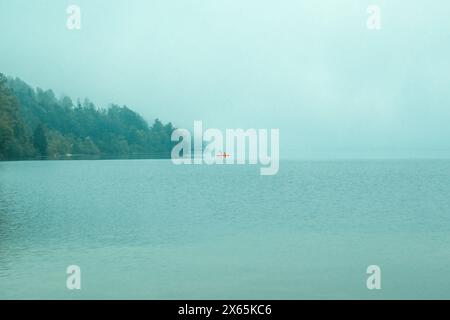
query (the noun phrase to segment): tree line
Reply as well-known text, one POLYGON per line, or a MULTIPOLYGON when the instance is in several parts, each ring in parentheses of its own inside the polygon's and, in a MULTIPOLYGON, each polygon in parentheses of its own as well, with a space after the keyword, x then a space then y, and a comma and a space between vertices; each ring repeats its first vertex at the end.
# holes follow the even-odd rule
POLYGON ((157 118, 151 126, 137 113, 125 106, 112 105, 107 108, 98 108, 87 99, 75 103, 68 97, 56 98, 52 90, 34 89, 18 78, 8 78, 0 73, 0 160, 42 159, 113 158, 169 158, 171 150, 174 144, 171 140, 171 135, 174 129, 172 123, 164 124, 157 118))

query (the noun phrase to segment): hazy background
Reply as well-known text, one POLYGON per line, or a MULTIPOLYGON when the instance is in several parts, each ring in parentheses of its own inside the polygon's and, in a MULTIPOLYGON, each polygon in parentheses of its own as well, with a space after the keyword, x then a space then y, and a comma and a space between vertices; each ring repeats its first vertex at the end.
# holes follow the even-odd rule
POLYGON ((282 157, 318 158, 337 157, 450 157, 450 58, 450 2, 446 0, 422 1, 340 0, 277 1, 255 0, 236 1, 218 0, 32 0, 0 0, 0 72, 21 78, 33 86, 53 89, 57 95, 67 94, 73 98, 89 98, 98 106, 104 107, 113 102, 127 105, 150 121, 157 117, 165 122, 172 121, 177 127, 191 127, 194 120, 203 120, 205 127, 234 128, 280 128, 282 157), (80 5, 82 13, 82 30, 72 32, 66 28, 66 7, 71 4, 80 5), (382 31, 371 31, 366 28, 368 4, 379 4, 382 10, 382 31))

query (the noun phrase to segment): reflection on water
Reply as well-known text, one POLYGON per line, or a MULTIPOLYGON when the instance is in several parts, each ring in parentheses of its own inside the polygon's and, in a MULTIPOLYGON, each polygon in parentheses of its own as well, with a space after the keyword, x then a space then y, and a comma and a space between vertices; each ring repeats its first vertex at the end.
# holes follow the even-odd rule
POLYGON ((283 162, 278 176, 260 177, 256 166, 175 166, 164 160, 122 160, 117 161, 60 161, 8 162, 0 163, 0 298, 171 298, 293 298, 450 298, 449 252, 450 246, 450 161, 383 161, 283 162), (371 264, 381 265, 383 272, 383 291, 369 292, 365 287, 365 268, 371 264), (65 268, 71 264, 78 264, 82 269, 83 289, 77 293, 65 289, 65 268))

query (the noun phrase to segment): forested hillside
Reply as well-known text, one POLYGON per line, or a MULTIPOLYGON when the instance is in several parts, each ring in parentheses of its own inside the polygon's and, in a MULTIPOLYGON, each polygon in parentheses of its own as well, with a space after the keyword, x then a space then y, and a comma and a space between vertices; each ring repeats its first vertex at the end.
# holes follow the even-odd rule
POLYGON ((0 160, 39 159, 58 159, 103 158, 168 158, 173 145, 170 138, 171 134, 174 129, 171 123, 163 124, 157 118, 151 126, 138 114, 125 106, 112 105, 107 108, 98 108, 88 100, 74 102, 68 97, 57 98, 52 90, 34 89, 19 79, 7 78, 0 73, 0 160))

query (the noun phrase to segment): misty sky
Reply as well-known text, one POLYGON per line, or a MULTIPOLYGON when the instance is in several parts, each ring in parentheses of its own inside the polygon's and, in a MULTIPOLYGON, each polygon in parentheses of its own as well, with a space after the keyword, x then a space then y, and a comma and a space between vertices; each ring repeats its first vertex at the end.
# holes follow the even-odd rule
POLYGON ((158 117, 164 122, 172 121, 178 127, 191 127, 194 120, 203 120, 204 127, 233 128, 280 128, 281 157, 450 157, 450 1, 356 0, 285 0, 281 1, 247 0, 0 0, 0 72, 19 77, 31 85, 54 90, 57 95, 67 94, 74 99, 88 97, 98 106, 104 107, 113 102, 126 105, 142 114, 149 122, 158 117), (80 5, 82 12, 82 30, 71 31, 66 28, 66 7, 71 4, 80 5), (368 4, 378 4, 382 11, 382 29, 378 31, 367 30, 368 4))

